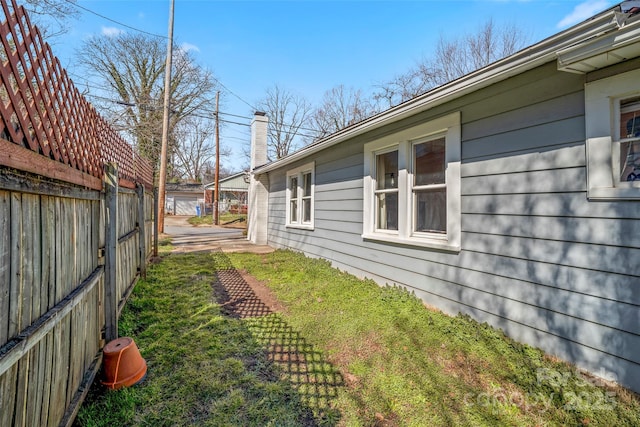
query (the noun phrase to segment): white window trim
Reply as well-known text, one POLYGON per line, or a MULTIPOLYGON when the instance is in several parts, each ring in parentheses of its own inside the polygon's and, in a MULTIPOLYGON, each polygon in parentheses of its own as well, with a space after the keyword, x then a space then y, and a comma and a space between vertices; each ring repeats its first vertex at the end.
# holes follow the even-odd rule
POLYGON ((591 200, 640 200, 640 183, 621 183, 616 173, 619 167, 615 162, 619 162, 619 156, 615 155, 619 150, 619 100, 640 94, 638 83, 640 79, 640 70, 633 70, 622 74, 587 83, 585 87, 586 158, 587 170, 587 197, 591 200))
MULTIPOLYGON (((398 230, 377 229, 378 218, 377 217, 378 210, 376 207, 376 194, 383 193, 397 193, 398 195, 399 205, 402 197, 399 185, 396 187, 382 190, 377 188, 374 178, 374 181, 372 189, 373 207, 373 218, 371 219, 376 233, 389 235, 390 237, 398 234, 398 230)), ((398 156, 398 175, 396 178, 399 182, 401 178, 400 175, 402 161, 400 159, 402 155, 400 151, 397 142, 396 144, 385 146, 372 153, 373 155, 372 159, 374 166, 375 164, 377 155, 381 155, 395 151, 399 151, 398 156)), ((375 166, 371 169, 375 171, 375 166)))
POLYGON ((286 219, 285 223, 287 228, 294 228, 299 229, 314 230, 315 206, 315 162, 311 162, 286 172, 286 207, 285 211, 286 219), (311 172, 311 190, 310 200, 311 217, 309 222, 302 222, 303 216, 303 195, 303 174, 311 172), (290 221, 291 215, 290 209, 291 203, 291 197, 290 178, 294 176, 298 177, 298 190, 297 217, 299 221, 294 223, 290 221))
POLYGON ((415 246, 447 251, 459 252, 461 247, 461 183, 460 176, 461 154, 461 131, 460 112, 456 112, 384 137, 366 144, 364 148, 363 217, 363 239, 410 246, 415 246), (447 201, 447 234, 413 232, 413 205, 411 164, 412 160, 411 150, 412 144, 445 136, 445 177, 447 201), (398 148, 398 230, 376 230, 374 190, 376 186, 375 168, 376 155, 393 149, 398 148))

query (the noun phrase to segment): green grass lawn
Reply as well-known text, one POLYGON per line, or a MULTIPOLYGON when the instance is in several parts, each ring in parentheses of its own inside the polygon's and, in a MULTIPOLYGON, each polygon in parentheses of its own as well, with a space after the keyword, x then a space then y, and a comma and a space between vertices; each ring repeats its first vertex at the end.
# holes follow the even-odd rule
POLYGON ((299 426, 314 425, 368 426, 593 425, 609 426, 640 425, 640 405, 636 396, 624 389, 608 387, 533 348, 509 340, 501 332, 463 316, 453 317, 428 309, 414 296, 398 288, 380 287, 331 268, 328 263, 285 250, 266 255, 240 254, 207 254, 167 255, 149 270, 147 279, 139 282, 120 320, 120 334, 134 337, 150 368, 143 384, 114 392, 95 385, 79 414, 76 424, 90 426, 133 425, 299 426), (230 268, 243 269, 267 285, 285 308, 279 313, 270 312, 260 317, 240 318, 229 315, 229 306, 214 289, 216 271, 230 268))

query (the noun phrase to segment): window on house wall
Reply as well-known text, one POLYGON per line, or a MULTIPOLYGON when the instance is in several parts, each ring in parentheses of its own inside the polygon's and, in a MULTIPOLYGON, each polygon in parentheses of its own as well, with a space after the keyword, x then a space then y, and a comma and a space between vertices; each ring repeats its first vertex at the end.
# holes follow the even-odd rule
POLYGON ((398 230, 398 150, 392 151, 376 154, 376 184, 375 197, 377 224, 377 230, 398 230))
POLYGON ((625 182, 629 182, 640 181, 640 95, 632 98, 620 100, 619 128, 620 142, 620 181, 625 182))
POLYGON ((587 143, 587 183, 588 197, 594 200, 605 199, 614 199, 627 200, 640 199, 640 91, 637 84, 640 79, 640 69, 587 83, 585 87, 585 116, 587 143))
POLYGON ((294 175, 289 177, 289 186, 290 196, 289 207, 290 205, 289 214, 289 222, 293 224, 298 223, 298 204, 299 200, 298 193, 299 188, 298 183, 298 176, 294 175))
POLYGON ((446 191, 445 168, 445 138, 439 138, 431 141, 415 143, 412 150, 413 180, 412 194, 414 202, 414 231, 421 232, 446 234, 446 191))
POLYGON ((313 229, 314 223, 314 163, 310 163, 287 172, 287 182, 286 197, 287 201, 286 218, 287 218, 286 225, 289 227, 313 229))
POLYGON ((301 198, 302 202, 302 223, 310 223, 312 216, 312 175, 311 171, 307 171, 302 173, 302 183, 303 181, 301 198))
POLYGON ((363 239, 436 248, 456 251, 460 249, 460 155, 460 113, 454 113, 365 144, 364 206, 363 211, 363 239))

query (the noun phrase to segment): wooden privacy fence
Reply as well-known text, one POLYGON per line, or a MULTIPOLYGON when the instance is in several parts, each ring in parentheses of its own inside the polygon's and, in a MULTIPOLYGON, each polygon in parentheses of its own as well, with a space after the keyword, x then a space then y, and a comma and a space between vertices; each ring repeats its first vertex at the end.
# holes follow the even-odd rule
POLYGON ((79 93, 24 12, 14 1, 0 0, 0 209, 0 426, 43 426, 70 425, 101 364, 101 351, 106 341, 115 338, 119 313, 138 278, 145 273, 145 262, 151 251, 154 234, 154 208, 157 204, 152 193, 153 174, 151 166, 134 152, 79 93))

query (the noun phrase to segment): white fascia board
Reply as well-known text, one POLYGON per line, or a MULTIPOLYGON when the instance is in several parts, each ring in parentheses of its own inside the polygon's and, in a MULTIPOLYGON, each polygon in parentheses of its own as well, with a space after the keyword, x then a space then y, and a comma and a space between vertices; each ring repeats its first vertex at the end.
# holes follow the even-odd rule
POLYGON ((603 13, 520 51, 512 55, 412 99, 335 133, 286 157, 255 168, 252 172, 257 175, 275 170, 305 158, 320 151, 360 135, 435 107, 550 62, 557 60, 557 52, 572 46, 578 45, 588 39, 598 37, 618 29, 615 18, 616 7, 608 10, 603 13))
POLYGON ((571 47, 558 51, 558 69, 562 71, 585 73, 629 59, 640 55, 640 21, 636 21, 633 25, 626 26, 617 31, 610 33, 603 37, 599 37, 571 47))

